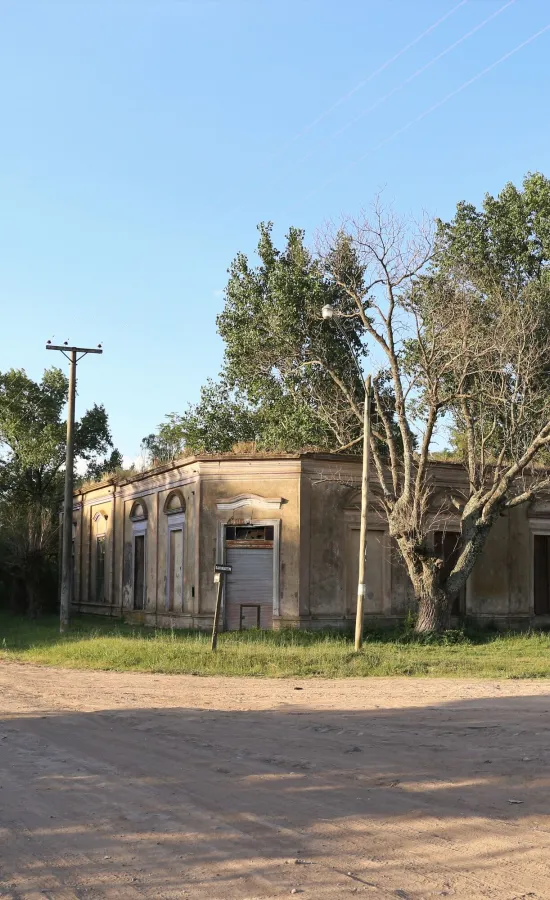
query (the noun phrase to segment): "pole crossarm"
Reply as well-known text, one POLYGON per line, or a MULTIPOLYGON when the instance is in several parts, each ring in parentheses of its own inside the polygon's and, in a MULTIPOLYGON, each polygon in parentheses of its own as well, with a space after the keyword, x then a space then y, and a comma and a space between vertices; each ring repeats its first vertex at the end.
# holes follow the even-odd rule
POLYGON ((104 353, 102 348, 93 348, 75 347, 64 345, 60 345, 46 344, 46 350, 55 350, 65 352, 72 352, 86 354, 91 353, 100 354, 104 353))

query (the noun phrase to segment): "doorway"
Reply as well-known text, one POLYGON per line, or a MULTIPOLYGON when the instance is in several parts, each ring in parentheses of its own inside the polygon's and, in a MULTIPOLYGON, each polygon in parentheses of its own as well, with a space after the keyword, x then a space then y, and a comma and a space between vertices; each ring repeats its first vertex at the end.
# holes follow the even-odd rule
POLYGON ((225 530, 225 556, 227 564, 232 565, 232 572, 226 576, 225 589, 225 625, 227 630, 246 630, 252 628, 272 629, 273 623, 274 582, 274 525, 226 525, 225 530))
POLYGON ((134 551, 133 604, 135 610, 143 610, 145 606, 145 534, 136 534, 134 537, 134 551))

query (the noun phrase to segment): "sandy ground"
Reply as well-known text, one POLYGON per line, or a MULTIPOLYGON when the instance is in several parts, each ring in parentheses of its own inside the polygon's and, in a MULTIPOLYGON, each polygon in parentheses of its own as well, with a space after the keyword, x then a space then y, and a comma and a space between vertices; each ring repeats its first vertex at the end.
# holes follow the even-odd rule
POLYGON ((550 898, 550 690, 544 683, 385 679, 334 681, 276 681, 63 671, 12 664, 0 664, 0 896, 20 900, 91 898, 185 898, 189 900, 272 900, 295 893, 321 900, 351 895, 380 898, 550 898))

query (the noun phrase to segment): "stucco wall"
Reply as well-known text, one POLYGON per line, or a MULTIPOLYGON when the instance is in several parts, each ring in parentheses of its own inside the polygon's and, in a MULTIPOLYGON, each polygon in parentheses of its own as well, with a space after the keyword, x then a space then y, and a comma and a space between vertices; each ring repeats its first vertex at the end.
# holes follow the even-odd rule
POLYGON ((349 493, 349 486, 330 479, 332 473, 328 472, 324 475, 327 480, 317 480, 314 474, 309 476, 311 480, 310 517, 309 615, 314 619, 324 619, 328 617, 335 620, 344 620, 346 615, 346 586, 344 574, 345 570, 347 525, 344 520, 343 505, 346 497, 349 493))
POLYGON ((200 614, 211 616, 215 608, 216 588, 213 579, 218 550, 219 524, 280 522, 279 563, 279 592, 281 617, 297 619, 299 605, 300 553, 300 465, 298 460, 268 460, 253 461, 225 460, 221 463, 200 463, 200 481, 201 487, 199 548, 200 570, 199 592, 200 596, 200 614), (237 509, 219 509, 218 505, 222 501, 240 503, 237 509), (269 505, 261 500, 272 501, 269 505))
POLYGON ((498 621, 504 617, 512 621, 533 615, 532 581, 533 559, 533 549, 529 519, 529 508, 525 505, 509 511, 499 517, 492 528, 483 551, 473 570, 467 592, 467 614, 478 618, 498 621))
POLYGON ((509 610, 509 556, 508 552, 509 536, 509 521, 508 515, 497 518, 487 538, 483 552, 476 564, 472 573, 467 598, 467 614, 481 614, 485 616, 506 615, 509 610))
MULTIPOLYGON (((359 461, 346 467, 343 473, 341 465, 329 464, 314 468, 312 462, 306 467, 303 478, 309 483, 307 528, 309 541, 307 599, 302 605, 302 616, 308 619, 312 627, 319 625, 350 626, 355 616, 357 589, 360 516, 360 486, 361 465, 359 461)), ((368 522, 365 615, 380 622, 395 616, 404 616, 413 602, 411 585, 403 565, 388 535, 386 523, 375 501, 369 505, 368 522)), ((372 498, 377 488, 377 482, 371 477, 370 492, 372 498)))

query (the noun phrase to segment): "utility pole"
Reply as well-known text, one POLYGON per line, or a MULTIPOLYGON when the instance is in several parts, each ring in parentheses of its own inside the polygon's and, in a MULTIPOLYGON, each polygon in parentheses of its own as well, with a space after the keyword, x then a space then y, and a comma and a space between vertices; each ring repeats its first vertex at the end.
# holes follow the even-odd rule
MULTIPOLYGON (((366 585, 365 578, 366 572, 368 501, 368 490, 371 419, 371 375, 369 374, 364 381, 365 390, 363 424, 363 452, 362 467, 360 537, 358 583, 355 632, 355 650, 359 651, 363 645, 364 609, 364 603, 366 591, 366 585)), ((359 377, 363 381, 363 374, 360 364, 349 337, 339 323, 339 319, 343 316, 329 304, 325 304, 320 311, 323 320, 333 319, 341 335, 347 344, 350 354, 354 361, 359 377)))
POLYGON ((371 395, 371 375, 369 374, 365 381, 364 417, 363 426, 363 451, 361 495, 360 545, 359 552, 359 567, 355 633, 355 651, 361 650, 363 640, 364 601, 366 590, 365 576, 366 568, 367 540, 369 458, 370 450, 370 417, 371 395))
POLYGON ((76 392, 76 372, 77 362, 89 353, 102 354, 103 350, 99 344, 97 348, 70 347, 66 341, 63 345, 53 345, 48 341, 45 349, 61 351, 69 361, 69 387, 67 421, 66 458, 63 512, 61 585, 60 598, 60 633, 66 631, 69 625, 72 588, 72 544, 73 492, 74 476, 73 472, 74 450, 75 402, 76 392))

